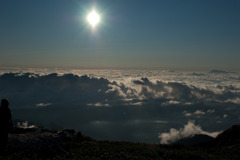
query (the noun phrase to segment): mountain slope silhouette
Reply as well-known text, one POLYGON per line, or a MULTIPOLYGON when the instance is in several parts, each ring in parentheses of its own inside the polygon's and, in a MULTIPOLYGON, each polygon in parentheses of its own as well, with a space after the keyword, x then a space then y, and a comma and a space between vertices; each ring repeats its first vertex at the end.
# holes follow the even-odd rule
POLYGON ((240 125, 233 125, 232 127, 226 130, 217 136, 212 142, 212 144, 219 146, 230 146, 240 144, 240 125))
POLYGON ((174 144, 189 145, 193 145, 197 144, 204 143, 208 142, 214 139, 214 138, 207 135, 202 134, 198 134, 196 135, 195 135, 181 139, 175 142, 174 143, 174 144))

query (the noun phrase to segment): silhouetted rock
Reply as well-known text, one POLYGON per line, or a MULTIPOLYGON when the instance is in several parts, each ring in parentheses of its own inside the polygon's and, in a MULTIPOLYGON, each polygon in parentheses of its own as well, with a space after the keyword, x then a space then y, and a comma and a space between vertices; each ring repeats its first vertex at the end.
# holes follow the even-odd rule
POLYGON ((37 128, 15 128, 9 135, 9 144, 15 146, 28 146, 26 145, 41 146, 51 144, 60 143, 58 142, 75 141, 81 142, 84 141, 93 141, 93 139, 85 136, 80 132, 76 132, 76 131, 71 129, 57 130, 52 130, 37 128))
POLYGON ((208 73, 215 74, 223 74, 232 73, 236 73, 234 72, 230 72, 219 70, 212 70, 208 73))
POLYGON ((232 127, 226 130, 217 136, 212 142, 212 144, 219 146, 230 146, 238 144, 240 144, 240 125, 233 125, 232 127))
POLYGON ((181 139, 173 143, 175 144, 190 145, 194 145, 208 142, 214 139, 214 138, 207 135, 200 134, 194 135, 193 136, 181 139))
MULTIPOLYGON (((99 159, 109 159, 113 160, 126 159, 159 159, 170 160, 174 159, 185 160, 206 160, 210 159, 227 160, 225 159, 239 160, 240 156, 240 145, 233 146, 219 146, 221 147, 209 146, 208 144, 187 146, 175 144, 169 145, 148 144, 127 142, 105 141, 97 141, 85 136, 80 132, 71 129, 57 130, 52 130, 36 128, 32 129, 22 128, 24 129, 18 129, 11 133, 9 137, 9 144, 4 154, 0 154, 0 159, 66 159, 82 159, 86 160, 99 159)), ((210 142, 217 142, 218 139, 226 145, 225 140, 230 140, 230 142, 239 143, 239 136, 240 126, 234 126, 227 130, 220 135, 215 139, 210 142)), ((184 142, 185 144, 190 140, 191 144, 205 141, 209 137, 205 135, 196 135, 192 137, 186 138, 184 142)), ((183 141, 183 139, 178 141, 183 141)))

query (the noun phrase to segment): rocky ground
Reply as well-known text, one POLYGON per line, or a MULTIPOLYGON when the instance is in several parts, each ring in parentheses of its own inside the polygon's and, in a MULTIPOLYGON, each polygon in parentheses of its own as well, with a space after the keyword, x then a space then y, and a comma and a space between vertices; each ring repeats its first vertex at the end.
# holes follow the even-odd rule
POLYGON ((239 140, 240 132, 240 126, 233 126, 214 139, 206 143, 202 143, 193 145, 182 145, 176 144, 168 145, 152 144, 106 141, 98 141, 84 135, 80 132, 68 129, 62 130, 51 130, 35 128, 30 128, 26 129, 20 128, 16 128, 9 136, 9 144, 5 151, 1 152, 0 159, 25 159, 23 160, 32 159, 30 160, 39 159, 85 159, 83 160, 96 159, 100 160, 105 159, 130 160, 134 159, 138 160, 145 159, 143 160, 152 159, 160 159, 166 160, 170 159, 191 160, 202 160, 206 159, 229 160, 240 159, 240 145, 239 140))

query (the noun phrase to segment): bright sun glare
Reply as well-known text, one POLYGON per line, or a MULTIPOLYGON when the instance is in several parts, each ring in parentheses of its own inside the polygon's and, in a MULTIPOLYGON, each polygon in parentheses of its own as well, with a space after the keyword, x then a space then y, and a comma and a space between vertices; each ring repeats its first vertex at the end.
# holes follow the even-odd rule
POLYGON ((100 22, 100 15, 94 10, 90 12, 87 17, 87 20, 93 28, 100 22))

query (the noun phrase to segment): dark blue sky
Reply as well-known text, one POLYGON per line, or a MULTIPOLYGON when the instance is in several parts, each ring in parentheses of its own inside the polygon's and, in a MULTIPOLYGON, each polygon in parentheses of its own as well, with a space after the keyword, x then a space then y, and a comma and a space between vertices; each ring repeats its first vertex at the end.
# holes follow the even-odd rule
POLYGON ((100 0, 96 1, 84 0, 0 0, 0 67, 18 66, 23 67, 88 67, 92 68, 105 67, 127 67, 146 68, 150 67, 163 68, 206 69, 210 69, 215 68, 219 69, 236 70, 240 70, 240 1, 236 0, 100 0), (101 14, 101 22, 93 32, 86 20, 86 16, 94 6, 99 14, 101 14))

